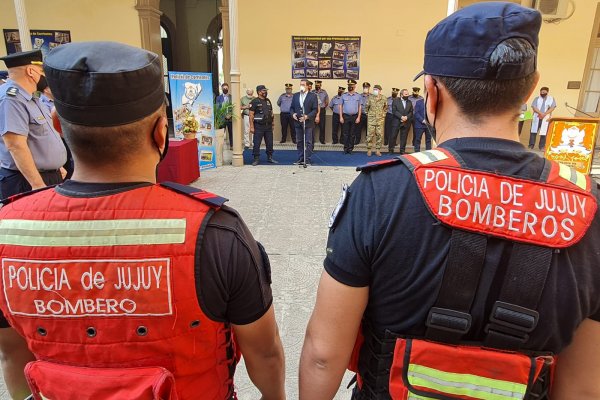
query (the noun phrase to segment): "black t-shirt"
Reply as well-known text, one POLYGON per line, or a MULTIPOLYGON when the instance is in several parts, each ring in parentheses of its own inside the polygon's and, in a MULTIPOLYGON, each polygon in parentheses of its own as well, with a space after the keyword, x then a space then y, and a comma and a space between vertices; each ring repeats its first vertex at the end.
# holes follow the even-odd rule
MULTIPOLYGON (((214 321, 225 322, 241 325, 252 323, 262 317, 272 304, 271 280, 269 259, 263 247, 255 240, 240 216, 231 208, 224 206, 208 220, 204 232, 198 260, 200 267, 196 266, 196 281, 200 283, 200 293, 197 293, 200 306, 205 314, 214 321)), ((55 189, 62 194, 73 197, 87 197, 104 196, 150 185, 149 183, 114 183, 110 184, 84 183, 73 181, 67 181, 55 189)), ((0 315, 0 328, 10 326, 5 318, 0 315)))
POLYGON ((272 123, 273 119, 273 108, 271 102, 268 98, 262 99, 257 97, 252 100, 249 106, 249 111, 254 112, 254 122, 260 124, 266 125, 272 123))
MULTIPOLYGON (((449 248, 451 229, 437 222, 427 209, 413 176, 406 166, 399 164, 360 174, 349 189, 348 199, 329 235, 324 268, 333 278, 346 285, 357 287, 369 286, 369 302, 364 317, 378 334, 388 330, 398 334, 419 336, 425 333, 425 320, 437 297, 441 284, 449 248)), ((584 319, 589 318, 600 321, 600 269, 598 263, 600 252, 600 213, 596 213, 594 220, 584 238, 574 246, 554 254, 551 267, 539 306, 540 320, 526 347, 531 350, 559 352, 571 342, 574 331, 584 319)), ((544 159, 526 150, 520 143, 500 139, 466 138, 444 142, 441 147, 454 149, 470 168, 539 180, 545 163, 544 159)), ((498 299, 512 245, 508 240, 489 238, 484 267, 472 310, 473 326, 467 340, 483 340, 483 330, 494 302, 498 299)))

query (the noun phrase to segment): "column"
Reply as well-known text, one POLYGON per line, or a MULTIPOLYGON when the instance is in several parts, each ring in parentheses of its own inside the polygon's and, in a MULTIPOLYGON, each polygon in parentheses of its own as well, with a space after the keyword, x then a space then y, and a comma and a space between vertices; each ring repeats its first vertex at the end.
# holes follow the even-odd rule
POLYGON ((231 65, 230 50, 231 46, 230 41, 229 14, 229 6, 220 6, 219 10, 221 14, 222 21, 223 41, 223 67, 224 81, 230 84, 231 76, 230 78, 231 65))
POLYGON ((233 111, 234 115, 239 116, 233 122, 234 143, 233 144, 233 157, 232 162, 233 166, 239 167, 243 166, 243 141, 242 120, 240 117, 240 76, 238 54, 238 0, 229 0, 229 10, 230 52, 229 50, 231 67, 230 74, 232 95, 234 107, 233 111))
POLYGON ((162 45, 160 31, 160 17, 162 13, 159 8, 160 0, 136 0, 136 4, 135 7, 138 11, 140 23, 141 39, 141 47, 162 56, 162 45))
POLYGON ((453 13, 457 10, 458 2, 458 0, 448 0, 448 2, 447 15, 451 15, 453 13))
POLYGON ((29 26, 28 25, 27 15, 25 7, 24 0, 14 0, 16 16, 17 19, 20 38, 21 47, 22 51, 28 51, 32 50, 32 46, 29 26))

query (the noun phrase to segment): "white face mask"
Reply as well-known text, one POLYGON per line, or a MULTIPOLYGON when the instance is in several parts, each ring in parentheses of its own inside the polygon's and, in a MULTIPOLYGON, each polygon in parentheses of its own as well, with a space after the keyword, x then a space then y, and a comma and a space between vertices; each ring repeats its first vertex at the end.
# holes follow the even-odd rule
POLYGON ((306 90, 306 86, 302 85, 300 87, 300 91, 304 93, 306 90))
POLYGON ((368 88, 364 88, 363 90, 363 94, 364 92, 365 94, 369 92, 369 89, 368 88))
POLYGON ((378 94, 379 96, 379 90, 378 89, 374 89, 373 94, 377 96, 378 94))

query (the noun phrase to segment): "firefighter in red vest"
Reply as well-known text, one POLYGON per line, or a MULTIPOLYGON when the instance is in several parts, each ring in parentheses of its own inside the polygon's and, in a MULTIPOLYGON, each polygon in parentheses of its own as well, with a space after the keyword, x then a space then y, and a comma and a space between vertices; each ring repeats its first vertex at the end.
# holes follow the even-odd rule
POLYGON ((308 326, 300 363, 300 399, 333 399, 347 367, 355 372, 352 399, 600 399, 600 284, 600 218, 597 212, 598 185, 585 175, 528 151, 519 141, 517 125, 520 105, 527 101, 539 80, 536 64, 541 15, 535 10, 506 2, 482 2, 459 10, 440 22, 427 34, 423 72, 428 122, 436 129, 439 148, 365 166, 350 188, 345 188, 331 219, 326 258, 314 310, 308 326))
POLYGON ((243 354, 248 372, 264 399, 284 400, 284 356, 273 312, 269 260, 262 246, 256 242, 238 214, 223 204, 227 200, 197 188, 174 184, 156 185, 156 165, 164 158, 168 146, 162 68, 157 54, 110 41, 64 44, 48 54, 44 69, 53 93, 62 129, 74 155, 76 168, 72 180, 58 186, 8 198, 0 210, 0 258, 2 273, 0 348, 5 379, 12 398, 23 398, 31 392, 34 399, 235 399, 233 379, 239 357, 243 354))

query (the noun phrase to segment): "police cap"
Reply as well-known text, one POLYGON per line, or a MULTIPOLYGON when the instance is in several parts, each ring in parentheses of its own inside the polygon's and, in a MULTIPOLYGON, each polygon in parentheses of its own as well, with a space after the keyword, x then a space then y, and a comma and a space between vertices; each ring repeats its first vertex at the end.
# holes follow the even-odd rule
POLYGON ((7 68, 12 68, 27 65, 43 65, 43 59, 41 50, 33 50, 24 52, 14 53, 0 58, 5 64, 7 68))
POLYGON ((527 59, 521 63, 507 63, 498 68, 490 66, 490 56, 500 43, 511 38, 520 38, 528 41, 536 53, 538 46, 538 35, 542 21, 541 14, 536 10, 507 2, 484 2, 465 7, 444 19, 428 32, 425 43, 424 70, 415 79, 424 74, 471 79, 487 79, 504 80, 515 79, 527 76, 536 70, 536 57, 527 59))
POLYGON ((306 80, 306 84, 310 86, 314 85, 313 84, 313 82, 309 80, 306 80))
POLYGON ((44 68, 49 85, 52 91, 57 112, 66 121, 79 125, 104 127, 123 125, 137 121, 155 112, 165 101, 163 82, 163 72, 159 57, 154 53, 134 47, 114 42, 78 42, 64 44, 55 48, 48 53, 44 68))
POLYGON ((356 85, 357 83, 357 81, 352 79, 348 79, 347 82, 348 85, 356 85))
POLYGON ((322 84, 322 81, 320 80, 315 80, 315 83, 318 84, 322 84))
POLYGON ((294 85, 290 83, 286 83, 285 86, 285 88, 292 88, 293 86, 294 85))
POLYGON ((0 80, 6 80, 8 77, 8 71, 0 71, 0 80))
POLYGON ((377 84, 375 86, 374 84, 374 89, 382 90, 382 89, 381 85, 377 84))
POLYGON ((338 87, 338 90, 344 91, 347 89, 344 87, 340 87, 342 86, 338 87))
POLYGON ((418 87, 414 87, 412 88, 413 92, 420 92, 420 88, 418 87))
POLYGON ((401 90, 397 88, 396 88, 392 88, 392 92, 395 93, 397 93, 401 90))
POLYGON ((263 90, 268 90, 265 85, 258 85, 256 88, 256 92, 259 92, 263 90))
POLYGON ((363 88, 367 87, 371 87, 371 84, 368 82, 364 82, 362 86, 363 86, 363 88))

